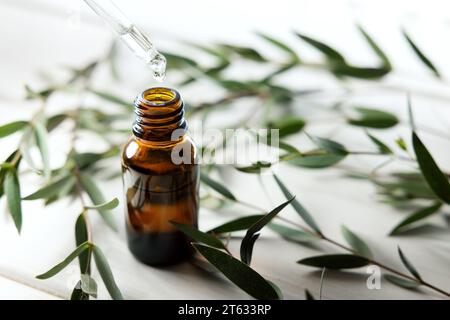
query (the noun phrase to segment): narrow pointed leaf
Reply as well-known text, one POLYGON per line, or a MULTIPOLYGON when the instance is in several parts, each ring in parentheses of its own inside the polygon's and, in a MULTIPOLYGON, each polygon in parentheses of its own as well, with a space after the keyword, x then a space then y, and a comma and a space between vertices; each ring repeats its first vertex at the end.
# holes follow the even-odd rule
POLYGON ((296 33, 296 35, 309 44, 321 52, 326 56, 329 61, 334 62, 341 63, 345 63, 345 59, 342 54, 341 55, 338 51, 324 43, 320 41, 314 39, 305 35, 299 34, 301 33, 296 33))
POLYGON ((413 289, 417 289, 420 285, 420 283, 416 281, 414 281, 400 277, 394 275, 388 274, 384 275, 384 277, 386 280, 394 284, 403 288, 413 290, 413 289))
POLYGON ((415 43, 405 30, 402 31, 403 35, 414 52, 417 56, 423 63, 426 67, 432 71, 436 77, 440 78, 441 76, 439 72, 432 62, 428 59, 422 51, 415 43))
POLYGON ((358 126, 381 129, 390 128, 394 126, 398 123, 398 118, 393 114, 388 112, 375 109, 367 108, 363 107, 360 107, 353 109, 358 112, 358 118, 349 118, 347 122, 353 125, 358 126))
POLYGON ((393 153, 391 149, 383 142, 377 138, 367 132, 366 133, 367 135, 372 142, 377 146, 378 150, 381 154, 391 154, 393 153))
POLYGON ((413 132, 412 137, 412 141, 415 154, 420 168, 423 175, 429 186, 433 191, 437 197, 446 203, 450 205, 450 184, 447 178, 444 174, 440 169, 430 153, 415 132, 413 132))
POLYGON ((261 215, 253 215, 240 218, 230 221, 212 229, 207 233, 213 233, 217 234, 234 232, 239 231, 246 230, 263 217, 265 215, 259 214, 261 215))
MULTIPOLYGON (((89 196, 94 205, 99 205, 105 203, 104 197, 100 190, 89 176, 85 174, 80 174, 80 181, 83 188, 89 196)), ((103 209, 97 209, 105 222, 115 231, 117 231, 117 227, 114 221, 110 211, 103 209)))
POLYGON ((296 229, 284 226, 284 225, 273 223, 268 224, 268 228, 280 235, 283 238, 289 241, 302 244, 309 244, 316 241, 320 240, 320 238, 316 236, 306 232, 296 229))
POLYGON ((101 98, 107 101, 111 102, 124 108, 127 110, 132 110, 133 106, 131 102, 114 95, 113 94, 97 90, 90 88, 89 91, 101 98))
POLYGON ((359 268, 367 265, 371 262, 366 258, 349 254, 331 254, 325 255, 311 257, 300 260, 297 263, 313 267, 321 268, 334 269, 346 269, 359 268))
POLYGON ((75 177, 71 175, 66 175, 54 181, 52 181, 48 184, 42 188, 31 194, 23 198, 23 200, 27 200, 46 199, 52 197, 56 195, 63 189, 68 185, 72 185, 75 181, 75 177))
POLYGON ((269 128, 272 129, 278 129, 279 131, 279 138, 284 137, 293 134, 297 133, 303 129, 306 123, 307 122, 303 119, 298 117, 293 116, 289 116, 281 119, 278 119, 270 123, 269 124, 269 128))
POLYGON ((211 188, 219 193, 226 198, 227 198, 234 201, 236 200, 236 198, 227 187, 226 187, 220 183, 210 178, 205 174, 201 173, 200 177, 202 182, 209 186, 211 188))
POLYGON ((374 256, 373 255, 368 245, 358 236, 346 227, 342 226, 341 230, 345 240, 350 245, 353 250, 362 256, 370 259, 374 256))
MULTIPOLYGON (((88 231, 84 215, 80 214, 75 224, 75 235, 76 245, 79 246, 84 243, 88 242, 88 231)), ((87 248, 89 249, 80 253, 78 257, 80 269, 80 272, 86 274, 90 274, 91 268, 90 264, 91 258, 90 260, 91 254, 91 248, 87 248)))
POLYGON ((21 196, 19 178, 18 180, 17 172, 15 168, 9 168, 6 172, 3 184, 4 191, 7 199, 7 204, 12 218, 19 233, 20 233, 22 225, 22 213, 21 196))
POLYGON ((398 224, 396 225, 390 233, 390 235, 394 235, 398 234, 407 229, 413 224, 426 218, 438 212, 441 207, 442 207, 442 203, 436 203, 431 206, 420 209, 410 215, 404 219, 398 224))
POLYGON ((241 259, 245 264, 250 264, 253 247, 256 240, 255 234, 257 233, 265 226, 280 212, 290 203, 294 200, 295 197, 291 197, 289 200, 281 204, 265 215, 251 226, 247 231, 246 234, 241 243, 240 250, 241 259))
POLYGON ((273 176, 276 182, 283 193, 286 199, 292 199, 291 204, 295 210, 299 215, 305 222, 305 223, 315 231, 320 234, 321 233, 320 229, 317 224, 313 218, 309 213, 300 203, 297 199, 293 199, 293 195, 292 194, 287 188, 283 182, 274 174, 273 176))
POLYGON ((36 278, 41 279, 47 279, 54 276, 66 267, 77 257, 85 250, 89 248, 91 244, 87 242, 85 242, 80 245, 68 256, 61 262, 46 272, 42 274, 37 276, 36 278))
POLYGON ((293 165, 311 169, 317 169, 326 168, 334 165, 345 159, 345 155, 332 154, 328 153, 312 155, 302 155, 286 161, 293 165))
POLYGON ((391 70, 390 68, 382 67, 378 68, 362 67, 358 67, 345 64, 335 64, 330 66, 330 71, 337 75, 350 77, 362 79, 378 79, 388 74, 391 70))
POLYGON ((36 139, 36 143, 40 152, 42 160, 43 169, 45 177, 49 177, 50 175, 50 160, 48 144, 48 134, 45 126, 41 122, 37 122, 34 127, 34 131, 36 139))
POLYGON ((375 53, 379 58, 385 67, 391 69, 392 67, 389 59, 385 53, 374 40, 363 28, 361 25, 357 25, 358 29, 369 45, 375 53))
POLYGON ((179 230, 192 239, 196 242, 203 243, 216 248, 221 249, 225 249, 225 245, 219 239, 212 235, 207 233, 205 233, 197 229, 187 225, 178 223, 171 221, 172 224, 179 230))
POLYGON ((416 269, 406 257, 400 248, 399 246, 398 249, 399 256, 403 264, 413 276, 419 280, 422 278, 416 269))
POLYGON ((27 127, 28 122, 24 121, 16 121, 14 122, 13 122, 0 126, 0 138, 2 138, 12 134, 23 129, 26 125, 27 127))
POLYGON ((211 247, 196 243, 192 244, 200 254, 204 257, 226 277, 232 282, 251 296, 257 299, 268 300, 274 300, 278 299, 278 294, 271 284, 259 274, 247 265, 220 250, 211 247))
POLYGON ((116 198, 102 204, 97 205, 93 206, 87 206, 84 208, 88 209, 105 210, 111 210, 115 208, 119 205, 119 200, 116 198))
POLYGON ((265 34, 259 33, 257 33, 258 35, 259 36, 265 40, 286 53, 290 57, 292 62, 298 62, 301 60, 300 59, 295 51, 287 45, 279 40, 265 34))
POLYGON ((111 297, 115 300, 123 300, 123 296, 120 290, 115 282, 114 277, 111 270, 106 258, 100 248, 94 245, 93 249, 93 253, 95 262, 100 275, 111 297))
POLYGON ((348 152, 345 147, 341 144, 335 141, 329 139, 313 136, 308 135, 308 136, 318 147, 327 151, 330 153, 340 155, 346 155, 349 153, 348 152))

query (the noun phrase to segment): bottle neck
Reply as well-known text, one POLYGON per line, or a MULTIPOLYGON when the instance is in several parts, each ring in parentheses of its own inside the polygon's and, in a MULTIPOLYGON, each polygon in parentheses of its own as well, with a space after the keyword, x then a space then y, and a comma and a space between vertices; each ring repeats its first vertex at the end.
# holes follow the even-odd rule
POLYGON ((184 104, 178 92, 172 89, 160 87, 147 89, 136 98, 134 104, 136 117, 132 129, 133 134, 140 139, 147 141, 160 143, 180 141, 187 130, 187 124, 184 118, 184 104))

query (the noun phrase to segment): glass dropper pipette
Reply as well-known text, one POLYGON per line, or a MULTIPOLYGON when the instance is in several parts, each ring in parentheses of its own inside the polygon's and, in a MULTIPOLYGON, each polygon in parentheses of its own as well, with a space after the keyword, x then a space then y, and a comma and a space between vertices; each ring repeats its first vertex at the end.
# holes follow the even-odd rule
POLYGON ((111 0, 84 0, 94 12, 95 12, 119 35, 122 40, 129 48, 132 51, 150 67, 153 72, 153 76, 156 80, 161 81, 165 79, 166 63, 166 59, 162 54, 158 52, 153 44, 146 35, 143 34, 124 14, 111 0))

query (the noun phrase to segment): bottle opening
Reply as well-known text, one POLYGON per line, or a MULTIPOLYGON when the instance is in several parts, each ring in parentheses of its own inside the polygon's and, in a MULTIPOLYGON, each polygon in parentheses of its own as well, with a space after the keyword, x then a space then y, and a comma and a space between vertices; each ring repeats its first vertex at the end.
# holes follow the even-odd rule
POLYGON ((168 88, 161 87, 152 88, 148 89, 141 94, 141 102, 149 106, 160 107, 170 106, 176 104, 181 100, 179 93, 175 90, 168 88))

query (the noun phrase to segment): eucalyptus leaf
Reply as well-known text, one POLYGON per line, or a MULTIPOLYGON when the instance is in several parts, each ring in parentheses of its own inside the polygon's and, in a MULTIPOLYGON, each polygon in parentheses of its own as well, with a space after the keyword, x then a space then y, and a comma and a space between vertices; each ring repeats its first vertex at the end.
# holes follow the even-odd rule
POLYGON ((58 179, 51 181, 46 185, 42 188, 31 194, 23 198, 23 200, 29 200, 44 199, 52 197, 58 194, 65 186, 74 184, 76 179, 73 175, 68 174, 58 178, 58 179))
MULTIPOLYGON (((100 190, 91 178, 86 174, 82 173, 80 176, 80 182, 84 190, 89 196, 94 205, 100 205, 105 203, 104 197, 100 190)), ((105 209, 97 209, 103 219, 107 224, 109 226, 115 231, 117 231, 117 227, 114 221, 110 211, 105 209)))
POLYGON ((116 198, 113 199, 109 201, 98 205, 92 206, 88 206, 84 207, 87 209, 104 210, 111 210, 115 208, 119 205, 119 200, 116 198))
POLYGON ((403 138, 400 137, 395 140, 395 141, 398 147, 403 150, 406 151, 407 151, 407 147, 406 143, 403 138))
POLYGON ((25 128, 28 124, 28 122, 24 121, 17 121, 13 122, 0 126, 0 138, 2 138, 10 135, 25 128))
POLYGON ((395 235, 399 234, 407 229, 413 224, 426 218, 438 212, 441 207, 442 207, 442 203, 436 203, 431 206, 420 209, 408 216, 395 226, 390 233, 390 235, 395 235))
POLYGON ((308 135, 308 136, 318 147, 327 151, 332 154, 340 155, 344 156, 348 154, 348 152, 345 147, 341 144, 335 141, 329 139, 313 136, 308 135))
POLYGON ((392 69, 385 67, 374 68, 368 67, 358 67, 345 64, 334 64, 330 67, 330 71, 339 76, 344 76, 363 79, 378 79, 388 74, 392 69))
POLYGON ((300 217, 304 220, 306 224, 319 234, 321 234, 321 233, 320 229, 315 221, 309 212, 302 206, 298 200, 294 198, 292 194, 281 180, 274 173, 273 176, 276 182, 284 195, 286 199, 291 199, 291 204, 300 217))
POLYGON ((161 53, 164 55, 167 61, 167 65, 169 68, 178 69, 182 69, 188 67, 196 67, 198 66, 197 62, 189 58, 175 54, 166 52, 161 53))
POLYGON ((57 114, 48 118, 46 124, 46 130, 49 132, 53 131, 55 129, 61 124, 68 118, 68 115, 66 114, 57 114))
POLYGON ((345 63, 345 59, 342 54, 333 48, 322 42, 302 34, 298 33, 296 33, 296 35, 309 44, 324 54, 330 62, 337 63, 345 63))
POLYGON ((383 64, 384 68, 388 69, 392 69, 392 66, 390 61, 386 54, 374 40, 365 30, 361 25, 357 25, 357 27, 360 32, 367 42, 372 49, 379 58, 383 64))
POLYGON ((419 282, 411 280, 396 276, 396 275, 387 274, 383 276, 386 280, 394 284, 403 288, 411 290, 416 289, 421 285, 419 282))
POLYGON ((226 44, 223 44, 219 46, 227 51, 234 53, 246 59, 247 59, 259 62, 266 62, 266 60, 259 52, 252 48, 248 47, 239 46, 226 44))
POLYGON ((22 213, 21 196, 20 185, 18 177, 16 168, 13 167, 8 169, 5 174, 3 185, 4 192, 7 199, 7 203, 9 210, 11 216, 19 233, 20 233, 22 225, 22 213))
POLYGON ((421 276, 420 275, 416 269, 406 257, 398 245, 398 253, 401 260, 403 264, 408 270, 416 279, 421 280, 421 276))
POLYGON ((272 163, 268 162, 259 161, 249 166, 239 167, 233 167, 239 171, 246 173, 255 174, 260 174, 263 170, 271 167, 272 165, 272 163))
POLYGON ((42 160, 44 174, 47 179, 50 175, 50 155, 48 145, 48 134, 45 125, 40 121, 39 121, 35 123, 34 128, 34 132, 36 139, 36 143, 40 152, 42 160))
POLYGON ((270 283, 254 270, 247 265, 218 249, 203 245, 195 242, 193 245, 200 254, 204 257, 226 277, 237 286, 254 298, 264 300, 275 300, 279 298, 277 291, 273 287, 270 283))
POLYGON ((241 259, 245 264, 250 264, 252 254, 253 246, 257 238, 256 234, 266 225, 281 211, 290 203, 296 198, 292 196, 290 199, 275 208, 261 218, 257 221, 247 230, 246 234, 241 243, 240 250, 241 259))
POLYGON ((38 279, 47 279, 52 277, 58 273, 66 267, 77 257, 84 251, 92 246, 89 242, 85 242, 81 244, 74 250, 74 251, 61 262, 46 272, 35 277, 38 279))
POLYGON ((6 174, 7 171, 12 167, 16 168, 16 171, 21 161, 22 157, 19 150, 16 150, 10 154, 6 159, 4 163, 0 165, 0 199, 4 194, 4 181, 6 174), (10 162, 17 157, 18 160, 14 163, 16 164, 11 164, 10 162))
POLYGON ((133 108, 133 104, 129 101, 123 99, 110 93, 101 91, 95 89, 89 88, 89 91, 92 93, 105 100, 113 103, 124 108, 128 111, 132 110, 133 108))
MULTIPOLYGON (((75 235, 76 245, 79 246, 84 243, 85 243, 89 240, 88 231, 85 218, 82 212, 77 219, 75 225, 75 235)), ((90 261, 91 253, 91 249, 89 246, 88 250, 81 252, 78 257, 80 269, 81 273, 90 274, 91 268, 90 261)))
POLYGON ((296 157, 292 159, 288 160, 288 163, 297 166, 313 169, 317 169, 326 168, 334 165, 338 163, 343 160, 347 156, 338 154, 322 153, 324 154, 308 155, 304 155, 296 157))
POLYGON ((229 233, 239 231, 246 230, 263 217, 265 216, 261 214, 257 214, 259 215, 252 215, 239 218, 230 221, 214 228, 207 232, 210 233, 221 234, 225 233, 229 233))
POLYGON ((349 229, 343 225, 341 228, 342 233, 346 241, 356 253, 366 258, 371 259, 373 258, 373 255, 368 245, 358 236, 349 229))
POLYGON ((311 257, 307 258, 297 261, 297 263, 313 267, 321 268, 334 269, 346 269, 359 268, 367 265, 371 262, 367 258, 350 254, 330 254, 328 255, 324 255, 311 257))
POLYGON ((285 52, 290 58, 290 62, 295 63, 297 63, 301 61, 299 57, 295 51, 289 46, 286 44, 268 35, 261 33, 257 33, 257 35, 274 46, 285 52))
POLYGON ((81 274, 81 288, 83 292, 96 298, 97 296, 97 284, 93 278, 90 275, 86 274, 81 274))
POLYGON ((439 72, 432 62, 425 55, 422 51, 415 43, 405 30, 402 30, 403 35, 414 52, 417 56, 428 69, 431 70, 436 77, 440 78, 441 76, 439 72))
POLYGON ((293 134, 297 133, 303 129, 306 124, 305 120, 301 118, 293 116, 288 116, 277 120, 273 121, 268 124, 270 129, 278 129, 279 131, 279 136, 280 138, 293 134))
POLYGON ((316 241, 320 240, 320 238, 312 234, 296 229, 272 222, 272 223, 268 224, 268 228, 278 234, 283 238, 288 241, 301 244, 309 244, 316 241))
POLYGON ((229 190, 229 189, 222 184, 210 178, 205 174, 201 173, 200 177, 201 181, 214 190, 226 198, 231 200, 236 201, 236 197, 229 190))
POLYGON ((187 236, 197 242, 206 244, 213 247, 220 249, 226 249, 225 245, 219 239, 212 235, 201 231, 196 228, 183 224, 177 223, 173 221, 171 221, 172 226, 173 225, 187 236))
POLYGON ((383 142, 374 136, 366 132, 367 135, 372 142, 377 146, 378 150, 381 154, 391 154, 393 153, 391 149, 383 142))
POLYGON ((421 171, 426 181, 431 189, 439 199, 448 204, 450 204, 450 183, 445 175, 438 166, 434 159, 420 139, 414 131, 412 134, 412 141, 415 154, 421 171))
POLYGON ((348 123, 353 125, 358 126, 381 129, 390 128, 398 124, 398 118, 393 114, 388 112, 375 109, 367 108, 363 107, 359 107, 354 109, 360 115, 356 118, 349 118, 348 123))
POLYGON ((101 250, 98 246, 93 246, 93 253, 95 262, 100 275, 111 297, 115 300, 123 300, 123 296, 115 281, 111 270, 106 258, 101 250))

